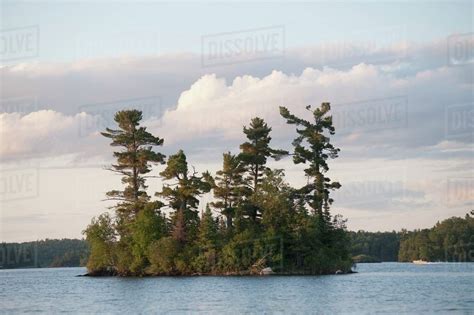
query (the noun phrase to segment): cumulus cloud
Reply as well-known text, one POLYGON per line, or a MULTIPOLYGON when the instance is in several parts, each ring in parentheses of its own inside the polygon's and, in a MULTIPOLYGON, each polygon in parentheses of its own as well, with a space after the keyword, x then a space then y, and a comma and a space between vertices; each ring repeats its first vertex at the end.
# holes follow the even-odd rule
POLYGON ((89 134, 85 134, 84 130, 90 131, 86 127, 98 121, 99 117, 81 113, 73 115, 67 115, 51 110, 41 110, 24 115, 19 113, 0 113, 0 155, 3 161, 23 159, 28 159, 42 157, 51 158, 58 155, 74 153, 78 155, 96 153, 106 151, 101 148, 104 143, 95 130, 89 134))
MULTIPOLYGON (((447 66, 446 39, 441 39, 436 41, 422 44, 409 43, 396 41, 389 45, 366 44, 347 40, 335 42, 324 42, 318 45, 287 49, 283 58, 262 60, 211 67, 202 67, 201 56, 193 53, 165 54, 155 56, 139 57, 126 56, 113 58, 88 59, 62 63, 42 62, 23 63, 13 66, 0 67, 1 97, 2 101, 20 97, 29 97, 37 99, 38 107, 42 109, 49 109, 68 114, 80 113, 83 105, 127 99, 157 96, 162 98, 164 108, 173 108, 176 104, 181 92, 188 89, 195 82, 205 74, 214 73, 220 78, 225 78, 229 83, 236 77, 248 75, 260 78, 264 77, 276 69, 286 74, 299 73, 309 67, 317 69, 329 68, 346 71, 361 63, 379 66, 396 77, 404 78, 426 70, 438 69, 447 66)), ((469 76, 469 69, 458 68, 459 76, 469 76)))
MULTIPOLYGON (((171 143, 181 142, 192 138, 193 142, 211 137, 227 141, 242 138, 241 128, 254 116, 261 116, 273 127, 275 137, 287 140, 290 130, 279 115, 278 106, 283 105, 299 115, 307 115, 303 107, 309 104, 316 105, 324 101, 330 101, 333 105, 333 114, 337 133, 336 140, 340 145, 371 148, 375 145, 379 148, 385 147, 392 150, 399 148, 432 147, 442 142, 456 141, 465 145, 473 142, 467 136, 448 141, 445 128, 447 116, 446 108, 448 104, 459 102, 469 102, 472 85, 462 84, 457 77, 457 69, 445 68, 421 72, 405 78, 396 77, 379 66, 359 64, 346 71, 328 68, 321 69, 307 68, 297 75, 274 71, 270 74, 261 78, 247 75, 234 78, 230 83, 214 74, 201 77, 187 90, 182 93, 175 108, 165 111, 160 126, 152 126, 153 130, 162 135, 171 143)), ((370 153, 386 155, 387 151, 375 152, 370 153)))
MULTIPOLYGON (((335 203, 335 210, 351 217, 350 228, 368 227, 369 221, 382 229, 391 228, 398 215, 419 210, 413 224, 426 223, 426 211, 434 211, 431 217, 445 218, 447 214, 461 215, 472 202, 472 183, 473 123, 469 120, 458 121, 460 117, 472 117, 472 75, 467 67, 450 67, 446 65, 445 42, 441 41, 423 45, 396 46, 352 55, 343 52, 351 46, 331 47, 342 50, 337 54, 326 54, 325 60, 321 60, 321 47, 294 49, 287 52, 284 62, 270 60, 202 69, 199 56, 188 54, 152 57, 81 61, 69 64, 25 64, 0 69, 2 99, 0 105, 0 164, 25 163, 33 158, 40 160, 42 180, 50 176, 43 173, 43 168, 72 167, 92 163, 97 166, 111 162, 111 148, 99 132, 111 124, 114 110, 151 104, 152 108, 143 123, 154 133, 165 138, 164 154, 170 154, 181 148, 188 152, 189 160, 200 170, 215 170, 219 167, 222 152, 229 150, 236 152, 243 139, 242 128, 254 116, 263 117, 273 128, 273 146, 289 149, 295 128, 286 124, 278 113, 278 106, 284 105, 299 116, 309 115, 304 108, 307 104, 318 105, 324 101, 331 101, 337 133, 333 142, 342 149, 339 159, 332 164, 331 177, 342 182, 343 186, 335 203), (380 208, 385 210, 379 217, 375 214, 380 208)), ((271 167, 286 168, 288 180, 296 187, 304 183, 301 168, 284 159, 271 167)), ((59 179, 41 186, 62 191, 59 179)), ((62 180, 67 182, 70 174, 66 172, 62 180)), ((151 184, 155 192, 159 184, 151 184)), ((401 228, 405 221, 399 219, 401 228)), ((97 169, 90 176, 95 178, 97 169)))
MULTIPOLYGON (((230 81, 215 74, 205 74, 181 92, 177 102, 162 114, 155 108, 153 114, 146 123, 152 131, 165 138, 166 144, 173 146, 185 145, 192 150, 204 146, 211 146, 209 139, 218 147, 231 142, 237 143, 242 137, 242 126, 247 124, 253 116, 262 116, 273 128, 275 141, 288 144, 293 136, 292 128, 286 125, 278 111, 278 106, 282 105, 299 115, 308 115, 304 108, 308 104, 317 105, 324 101, 331 101, 333 108, 334 120, 337 132, 336 143, 346 148, 347 156, 371 154, 381 157, 410 157, 405 149, 425 147, 434 154, 456 154, 461 157, 471 154, 472 150, 445 148, 448 142, 473 146, 468 131, 460 137, 449 138, 445 128, 449 104, 469 102, 471 98, 472 83, 468 85, 458 77, 459 69, 445 67, 423 71, 401 78, 381 66, 361 63, 347 70, 340 70, 326 67, 322 69, 306 68, 299 74, 290 74, 275 70, 263 77, 249 75, 237 76, 230 81)), ((17 113, 5 113, 0 116, 0 127, 5 138, 0 147, 3 158, 40 152, 46 155, 91 150, 94 146, 90 143, 97 143, 98 133, 112 122, 113 112, 99 104, 94 107, 100 108, 99 112, 65 114, 50 110, 42 110, 24 115, 17 113), (97 123, 97 115, 106 117, 106 124, 97 123), (78 145, 71 145, 72 140, 78 145)), ((124 103, 129 107, 135 106, 133 101, 124 103)), ((91 106, 81 106, 81 111, 91 106)), ((137 103, 144 102, 138 98, 137 103)))

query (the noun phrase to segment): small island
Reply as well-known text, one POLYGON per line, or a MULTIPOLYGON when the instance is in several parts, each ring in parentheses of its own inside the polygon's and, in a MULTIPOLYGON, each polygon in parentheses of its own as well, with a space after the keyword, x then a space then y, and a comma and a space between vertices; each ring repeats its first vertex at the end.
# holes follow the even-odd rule
POLYGON ((137 110, 123 110, 114 114, 118 129, 107 129, 101 134, 111 140, 111 146, 120 149, 113 153, 117 161, 108 169, 122 176, 123 190, 112 190, 107 193, 108 199, 117 201, 112 215, 106 212, 93 219, 84 232, 90 248, 90 254, 87 265, 89 275, 93 276, 232 275, 313 275, 350 273, 353 263, 350 253, 350 243, 344 220, 338 215, 331 215, 330 208, 333 201, 330 192, 342 186, 325 175, 329 169, 328 161, 338 157, 339 149, 330 144, 330 136, 335 134, 329 103, 323 103, 319 108, 306 107, 308 117, 300 118, 280 106, 280 114, 287 123, 296 127, 296 136, 292 144, 294 148, 292 153, 271 147, 271 127, 261 118, 255 116, 243 130, 246 140, 241 146, 238 154, 224 153, 222 168, 213 175, 206 171, 200 173, 189 164, 183 149, 167 158, 155 149, 163 145, 164 140, 150 133, 141 125, 142 113, 137 110), (285 180, 284 170, 267 167, 268 159, 278 160, 291 155, 295 164, 304 164, 305 168, 301 175, 307 184, 298 188, 291 187, 285 180), (154 200, 147 192, 147 181, 159 176, 165 182, 161 191, 156 192, 154 200), (210 192, 214 199, 199 212, 199 197, 210 192), (155 167, 163 164, 162 171, 154 175, 155 167))

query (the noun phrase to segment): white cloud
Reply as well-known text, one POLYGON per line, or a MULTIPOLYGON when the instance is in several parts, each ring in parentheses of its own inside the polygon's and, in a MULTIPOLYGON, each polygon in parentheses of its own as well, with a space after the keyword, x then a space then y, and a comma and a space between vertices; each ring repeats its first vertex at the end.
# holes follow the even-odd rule
POLYGON ((104 143, 95 131, 90 134, 80 133, 86 127, 99 118, 85 113, 81 113, 73 115, 67 115, 50 110, 41 110, 24 115, 17 113, 0 113, 0 154, 2 160, 25 159, 29 159, 37 157, 42 157, 51 158, 63 154, 86 154, 103 152, 107 149, 99 147, 104 143))
POLYGON ((274 135, 283 137, 288 136, 289 129, 279 115, 278 106, 283 105, 300 115, 307 115, 303 107, 308 104, 317 105, 324 101, 330 101, 333 105, 334 114, 345 115, 345 120, 335 120, 336 129, 346 140, 340 144, 361 146, 374 145, 396 147, 414 147, 432 146, 445 140, 446 136, 444 128, 446 104, 470 97, 467 88, 456 79, 456 69, 446 68, 427 71, 404 78, 396 78, 391 72, 386 72, 379 66, 359 64, 346 71, 327 68, 321 69, 305 68, 300 75, 286 74, 280 71, 274 71, 270 74, 261 78, 247 75, 237 77, 230 83, 214 74, 201 77, 187 90, 182 93, 175 108, 166 111, 159 126, 152 126, 153 130, 167 139, 167 143, 175 143, 193 138, 193 142, 211 137, 221 137, 226 141, 241 138, 242 134, 241 129, 254 116, 262 116, 274 129, 274 135), (397 108, 392 108, 394 100, 400 103, 397 108), (350 120, 360 120, 351 125, 350 120), (379 121, 371 123, 371 117, 379 121))
POLYGON ((379 93, 390 88, 390 78, 384 77, 375 66, 360 64, 347 71, 341 71, 328 68, 322 70, 307 68, 299 75, 289 75, 277 70, 262 78, 253 77, 248 75, 236 77, 229 85, 224 78, 219 78, 215 74, 203 76, 186 91, 181 94, 175 109, 169 110, 164 114, 162 126, 156 130, 163 133, 167 139, 173 142, 196 136, 205 137, 216 132, 230 138, 241 136, 241 127, 249 121, 251 117, 258 115, 263 116, 272 126, 283 124, 278 111, 278 106, 282 105, 287 106, 296 111, 302 113, 302 108, 307 104, 317 104, 327 100, 345 102, 353 100, 356 95, 363 99, 370 94, 373 98, 375 89, 379 93))
MULTIPOLYGON (((404 47, 389 45, 381 50, 380 47, 362 46, 368 48, 354 54, 353 45, 344 41, 329 45, 323 42, 321 45, 287 49, 284 59, 272 59, 207 68, 202 68, 200 55, 189 53, 171 54, 143 57, 125 57, 88 59, 65 63, 39 62, 22 63, 15 66, 0 67, 0 79, 2 83, 1 98, 6 99, 17 97, 34 97, 38 99, 39 108, 50 109, 69 114, 79 113, 81 105, 125 99, 158 96, 162 98, 164 108, 171 108, 176 105, 179 94, 205 74, 214 73, 219 77, 225 78, 230 82, 236 77, 248 75, 255 77, 266 77, 274 68, 287 74, 298 73, 309 67, 320 69, 327 67, 345 71, 358 64, 371 64, 379 66, 385 72, 399 78, 404 78, 426 70, 441 68, 447 65, 446 48, 446 39, 422 44, 411 43, 404 47)), ((458 73, 469 73, 468 69, 457 67, 458 73)))
MULTIPOLYGON (((444 125, 446 104, 470 97, 469 89, 456 78, 457 68, 443 68, 420 72, 406 78, 397 78, 390 72, 385 72, 382 66, 359 64, 347 70, 306 68, 298 75, 285 73, 275 70, 261 78, 249 75, 235 77, 229 84, 225 78, 212 74, 203 75, 186 90, 181 92, 176 105, 166 111, 161 118, 145 122, 152 131, 165 138, 166 145, 175 145, 192 141, 197 147, 211 139, 221 143, 242 139, 242 126, 247 124, 252 117, 261 115, 273 128, 273 136, 278 141, 290 143, 293 133, 292 128, 287 126, 279 114, 278 106, 283 105, 299 115, 308 115, 303 106, 308 104, 317 105, 324 101, 331 101, 335 115, 345 115, 345 120, 335 119, 336 130, 341 135, 336 140, 339 145, 347 147, 347 153, 352 149, 388 146, 392 152, 398 148, 415 147, 428 147, 433 150, 435 145, 446 140, 444 125), (402 104, 397 108, 399 121, 389 122, 392 97, 401 97, 402 104), (380 121, 372 125, 369 116, 374 113, 380 121), (356 123, 350 124, 351 119, 359 119, 356 123)), ((91 145, 99 143, 97 132, 106 127, 96 123, 93 116, 83 113, 69 115, 50 110, 43 110, 23 115, 18 113, 0 114, 0 129, 3 140, 0 146, 2 158, 33 154, 53 155, 92 150, 96 153, 104 150, 91 145), (81 134, 87 126, 87 135, 81 134)), ((388 150, 377 152, 373 154, 389 154, 388 150)), ((439 153, 450 152, 440 147, 439 153)), ((467 140, 460 139, 461 144, 467 140)))
MULTIPOLYGON (((0 114, 0 147, 1 165, 10 167, 11 163, 21 168, 33 159, 40 160, 40 193, 37 199, 6 203, 11 214, 18 209, 41 208, 67 215, 67 206, 72 199, 80 209, 85 204, 90 212, 78 226, 85 226, 90 216, 101 211, 100 197, 91 197, 89 192, 64 189, 64 185, 83 171, 76 166, 94 164, 89 176, 97 180, 101 197, 112 182, 120 185, 116 178, 103 179, 99 174, 100 168, 111 156, 107 140, 97 133, 105 126, 96 120, 111 113, 96 108, 99 116, 80 112, 86 104, 157 95, 163 99, 164 114, 161 118, 143 122, 154 133, 165 138, 164 153, 169 154, 179 147, 188 152, 189 159, 199 171, 220 166, 221 153, 230 149, 235 152, 243 140, 242 127, 254 116, 262 116, 273 128, 272 136, 276 147, 289 146, 294 136, 294 127, 286 125, 278 112, 278 105, 285 105, 298 115, 309 115, 303 108, 307 104, 318 105, 323 101, 331 101, 334 111, 348 115, 368 115, 374 112, 388 115, 395 101, 404 115, 393 123, 386 123, 386 118, 372 125, 368 117, 352 125, 345 120, 337 120, 336 145, 342 148, 340 158, 332 164, 334 175, 350 193, 350 182, 357 183, 364 176, 386 190, 380 200, 372 200, 372 207, 352 207, 341 204, 334 210, 349 217, 349 227, 354 228, 384 229, 427 226, 446 216, 465 213, 465 204, 471 196, 464 192, 471 182, 454 181, 448 190, 447 180, 461 178, 465 174, 472 174, 472 141, 467 130, 460 134, 446 135, 446 110, 450 105, 472 102, 472 79, 466 67, 445 67, 444 42, 418 46, 409 46, 406 51, 407 58, 387 62, 371 62, 371 57, 381 57, 370 52, 346 63, 337 58, 326 67, 318 60, 317 49, 289 50, 284 63, 268 61, 202 69, 197 55, 185 55, 84 61, 71 64, 27 64, 0 69, 3 101, 12 97, 30 96, 38 98, 40 111, 0 114), (45 190, 64 194, 65 203, 57 206, 45 190), (373 209, 386 206, 386 197, 394 201, 384 214, 374 215, 373 209), (363 174, 372 169, 384 170, 371 176, 352 174, 350 170, 362 170, 363 174), (393 177, 403 185, 385 186, 393 177), (407 211, 416 212, 416 217, 407 222, 407 211), (70 167, 69 170, 42 170, 56 167, 70 167), (452 202, 459 195, 464 196, 459 205, 452 202)), ((286 168, 289 180, 296 186, 302 183, 301 167, 295 167, 288 158, 271 166, 286 168)), ((48 236, 47 228, 54 219, 38 223, 45 228, 43 236, 48 236)), ((11 233, 19 223, 8 225, 11 233)), ((160 184, 151 183, 156 192, 160 184)), ((373 186, 366 186, 368 196, 373 186)))

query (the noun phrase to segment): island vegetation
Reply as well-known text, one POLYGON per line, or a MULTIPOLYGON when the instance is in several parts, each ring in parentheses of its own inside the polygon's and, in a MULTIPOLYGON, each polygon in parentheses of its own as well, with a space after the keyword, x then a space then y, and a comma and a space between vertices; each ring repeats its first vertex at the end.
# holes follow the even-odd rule
POLYGON ((198 274, 227 275, 261 274, 264 270, 282 274, 325 274, 339 272, 350 272, 352 264, 345 222, 339 215, 331 215, 330 208, 333 201, 329 193, 342 186, 326 176, 329 160, 337 158, 339 150, 330 143, 330 136, 335 134, 329 103, 324 103, 318 108, 307 107, 308 118, 300 118, 280 106, 280 114, 287 123, 296 126, 296 136, 293 142, 293 153, 271 147, 271 128, 263 119, 256 117, 242 130, 246 138, 237 154, 227 152, 222 154, 222 169, 213 175, 206 171, 200 173, 189 163, 183 149, 167 158, 157 150, 164 144, 164 139, 151 134, 140 123, 143 114, 137 110, 127 110, 116 112, 117 129, 108 128, 101 134, 111 140, 111 145, 118 149, 113 153, 117 161, 109 169, 122 176, 123 190, 113 190, 107 193, 107 198, 117 201, 112 215, 107 212, 93 219, 84 232, 90 251, 87 267, 90 275, 142 276, 147 275, 189 275, 198 274), (284 170, 268 168, 267 163, 269 159, 277 160, 288 155, 292 156, 294 164, 305 164, 304 174, 307 184, 298 188, 291 187, 285 180, 284 170), (164 180, 163 188, 152 198, 147 191, 147 181, 158 175, 164 180), (213 193, 214 199, 199 213, 199 198, 205 193, 213 193))
POLYGON ((331 214, 330 208, 333 202, 330 193, 342 186, 326 176, 330 160, 338 157, 339 150, 331 144, 330 137, 335 134, 328 102, 317 108, 307 107, 309 118, 305 119, 296 116, 280 106, 280 114, 287 123, 296 126, 296 136, 292 144, 295 149, 291 153, 271 146, 271 128, 262 118, 256 117, 242 130, 246 140, 240 145, 238 153, 225 152, 222 156, 222 168, 214 174, 196 171, 188 162, 185 153, 181 150, 167 158, 156 150, 163 145, 164 140, 151 134, 141 125, 142 113, 137 110, 123 110, 114 115, 119 129, 107 129, 101 134, 111 140, 116 161, 109 169, 122 177, 123 190, 113 190, 106 193, 109 199, 117 201, 112 213, 106 212, 94 218, 84 231, 85 240, 46 240, 22 243, 1 243, 0 268, 59 267, 87 265, 89 275, 145 276, 150 275, 236 275, 259 274, 269 270, 278 274, 328 274, 338 272, 350 272, 354 263, 389 261, 410 262, 414 260, 474 262, 474 213, 468 214, 463 218, 453 217, 438 223, 431 229, 394 232, 348 232, 341 216, 331 214), (291 187, 285 180, 284 170, 268 168, 268 159, 278 160, 291 155, 295 164, 305 164, 306 185, 297 188, 291 187), (164 181, 162 189, 154 194, 154 199, 147 191, 147 181, 159 177, 164 181), (200 196, 211 193, 214 199, 199 210, 200 196))
MULTIPOLYGON (((474 262, 474 236, 473 220, 474 212, 463 217, 453 217, 437 223, 433 228, 429 229, 410 231, 404 230, 397 232, 386 232, 348 231, 349 239, 349 249, 354 263, 397 262, 410 262, 417 260, 451 262, 474 262), (422 256, 422 252, 438 253, 438 256, 422 256), (432 240, 442 240, 442 242, 436 242, 432 240)), ((38 241, 19 243, 0 243, 0 268, 6 269, 11 268, 74 267, 83 266, 87 263, 89 255, 89 246, 84 239, 48 239, 38 241)))

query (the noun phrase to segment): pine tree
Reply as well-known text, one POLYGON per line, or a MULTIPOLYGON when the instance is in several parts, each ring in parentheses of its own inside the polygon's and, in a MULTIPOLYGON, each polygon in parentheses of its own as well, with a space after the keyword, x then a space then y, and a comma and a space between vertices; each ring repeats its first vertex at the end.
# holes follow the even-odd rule
MULTIPOLYGON (((243 131, 246 136, 248 141, 240 145, 241 153, 239 154, 239 158, 244 164, 249 175, 248 179, 251 183, 252 192, 253 196, 257 194, 259 184, 262 180, 262 176, 267 168, 266 165, 267 159, 270 157, 277 160, 289 153, 283 150, 271 149, 270 144, 271 139, 270 134, 272 129, 266 124, 264 120, 258 117, 256 117, 251 120, 249 128, 244 126, 243 131)), ((246 206, 250 217, 255 223, 260 210, 254 204, 251 203, 246 206)))
POLYGON ((229 152, 223 154, 223 169, 216 172, 214 191, 214 197, 219 200, 210 204, 214 207, 220 209, 222 214, 226 217, 226 225, 228 230, 231 230, 233 225, 233 219, 235 216, 236 207, 238 206, 239 201, 245 192, 244 180, 243 176, 245 169, 241 161, 234 155, 229 152))
POLYGON ((304 253, 303 267, 312 274, 334 272, 334 268, 339 266, 341 270, 347 270, 352 264, 348 248, 348 239, 344 223, 339 216, 331 218, 330 207, 333 201, 330 197, 330 191, 342 187, 338 182, 333 182, 325 175, 329 168, 327 161, 338 157, 339 149, 331 145, 329 136, 335 134, 335 129, 332 122, 332 116, 329 115, 330 103, 322 103, 321 107, 313 110, 309 105, 305 108, 312 113, 313 122, 297 117, 289 112, 287 108, 280 106, 280 114, 286 119, 288 124, 296 125, 297 136, 293 143, 294 148, 293 159, 295 164, 308 164, 304 171, 309 180, 307 184, 296 192, 299 198, 312 209, 312 215, 303 231, 303 238, 299 244, 304 253))
POLYGON ((132 242, 133 243, 132 248, 134 258, 135 258, 131 268, 134 273, 141 273, 148 263, 147 255, 150 245, 155 241, 166 235, 167 230, 165 217, 160 210, 156 210, 157 207, 151 202, 149 202, 142 211, 139 212, 135 220, 131 226, 132 242))
POLYGON ((164 154, 154 151, 154 147, 163 146, 163 139, 152 135, 139 123, 142 119, 142 112, 137 110, 124 110, 116 113, 114 118, 119 129, 106 128, 106 131, 101 133, 103 136, 112 139, 111 146, 122 149, 114 152, 114 156, 118 161, 108 169, 122 176, 122 182, 125 186, 123 190, 113 190, 106 193, 109 200, 117 200, 118 202, 115 207, 116 213, 114 228, 119 237, 113 253, 116 271, 120 274, 142 274, 147 263, 146 256, 147 247, 155 238, 159 238, 163 231, 158 230, 148 235, 150 229, 161 228, 160 224, 154 224, 162 219, 160 209, 163 203, 151 200, 147 193, 145 182, 153 164, 164 164, 164 154))
POLYGON ((217 245, 218 231, 218 227, 217 223, 214 219, 210 208, 207 203, 205 212, 202 214, 201 219, 199 224, 199 228, 198 243, 201 248, 213 248, 217 245))
MULTIPOLYGON (((110 169, 122 176, 123 190, 114 190, 107 193, 108 198, 118 201, 115 219, 105 214, 93 220, 84 233, 91 249, 88 267, 91 274, 146 275, 187 275, 195 273, 215 274, 223 272, 240 273, 252 272, 265 265, 287 270, 315 274, 332 273, 339 269, 348 271, 352 264, 349 254, 345 221, 338 216, 331 218, 330 207, 333 201, 330 197, 331 191, 340 187, 339 183, 331 181, 326 175, 329 169, 328 160, 337 157, 339 150, 332 145, 329 138, 335 132, 329 112, 329 103, 323 103, 320 108, 311 110, 314 122, 298 118, 281 106, 280 113, 289 123, 297 126, 297 136, 294 142, 293 162, 306 164, 305 174, 310 180, 301 189, 294 189, 285 183, 283 170, 272 170, 266 166, 268 158, 277 159, 288 152, 271 148, 270 127, 260 118, 252 119, 249 127, 243 127, 248 140, 240 146, 241 152, 236 156, 226 152, 223 156, 223 168, 217 172, 215 181, 208 172, 200 174, 188 166, 186 156, 182 150, 170 156, 163 171, 159 173, 165 182, 161 191, 155 194, 163 201, 152 201, 146 192, 145 181, 153 163, 164 163, 164 156, 152 149, 163 144, 163 140, 152 135, 139 125, 142 113, 133 109, 116 113, 117 130, 107 128, 102 134, 112 140, 112 146, 122 148, 113 154, 118 160, 110 169), (200 197, 213 189, 216 200, 210 204, 222 214, 214 218, 209 204, 199 218, 198 210, 200 197), (166 216, 160 209, 165 205, 173 211, 166 216), (283 243, 285 251, 278 251, 283 243)), ((443 239, 449 246, 462 244, 442 236, 434 238, 429 234, 430 240, 437 244, 443 239)), ((438 253, 423 249, 423 256, 432 256, 438 253)), ((460 255, 456 250, 452 255, 460 255)))
POLYGON ((117 163, 112 165, 110 170, 123 176, 122 183, 126 185, 124 190, 112 190, 107 193, 107 197, 111 200, 116 200, 120 201, 116 207, 119 217, 123 221, 131 221, 147 203, 150 199, 146 192, 145 177, 151 170, 151 164, 155 163, 164 164, 164 154, 153 151, 153 147, 162 146, 164 140, 147 132, 146 127, 138 126, 142 118, 142 112, 138 110, 124 110, 116 113, 114 118, 118 125, 119 129, 112 129, 106 128, 106 131, 101 133, 104 137, 112 139, 111 146, 124 148, 123 150, 114 152, 114 156, 117 160, 117 163))
POLYGON ((198 197, 204 193, 209 192, 212 186, 212 179, 207 172, 202 174, 202 176, 198 176, 196 171, 190 173, 188 169, 188 164, 184 153, 181 149, 178 153, 169 157, 166 168, 159 174, 167 181, 174 180, 173 184, 164 185, 162 191, 155 195, 162 197, 168 201, 168 206, 175 210, 172 219, 172 235, 174 239, 182 243, 189 239, 193 239, 196 235, 199 220, 197 208, 199 204, 198 197))
POLYGON ((329 224, 330 220, 329 208, 334 199, 329 198, 330 191, 342 187, 338 182, 331 182, 330 178, 323 175, 330 169, 326 160, 337 158, 340 150, 331 145, 329 135, 335 135, 335 129, 332 122, 332 116, 329 115, 330 107, 330 103, 322 103, 321 107, 312 110, 310 106, 305 107, 312 113, 314 123, 297 117, 289 112, 286 107, 280 107, 280 113, 282 117, 286 119, 288 124, 293 124, 297 127, 296 131, 298 135, 293 142, 294 150, 293 159, 295 164, 310 164, 304 171, 307 177, 312 180, 308 184, 301 188, 300 192, 302 197, 312 209, 315 214, 329 224))
POLYGON ((216 269, 217 263, 218 241, 218 222, 213 218, 212 211, 207 203, 206 210, 202 213, 199 227, 198 236, 196 242, 198 254, 193 256, 192 263, 194 269, 199 272, 209 273, 216 269))

